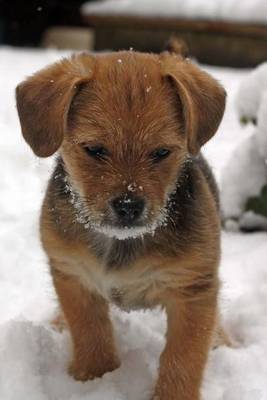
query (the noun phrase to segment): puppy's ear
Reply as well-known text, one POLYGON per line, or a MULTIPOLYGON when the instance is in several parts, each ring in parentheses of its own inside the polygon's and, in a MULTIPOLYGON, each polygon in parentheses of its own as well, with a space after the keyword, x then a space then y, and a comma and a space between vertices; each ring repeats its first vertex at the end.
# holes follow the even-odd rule
POLYGON ((224 113, 226 93, 222 86, 214 79, 209 75, 190 62, 174 55, 162 55, 162 61, 163 74, 170 80, 176 91, 180 99, 184 120, 185 128, 185 132, 187 136, 188 151, 193 155, 197 154, 202 146, 214 135, 220 123, 224 113))
POLYGON ((68 59, 64 59, 60 62, 52 65, 40 71, 17 86, 16 91, 17 108, 24 138, 31 147, 35 154, 40 157, 48 157, 57 151, 62 143, 67 126, 68 113, 73 97, 78 90, 81 84, 91 78, 93 73, 93 57, 85 54, 80 54, 68 59))

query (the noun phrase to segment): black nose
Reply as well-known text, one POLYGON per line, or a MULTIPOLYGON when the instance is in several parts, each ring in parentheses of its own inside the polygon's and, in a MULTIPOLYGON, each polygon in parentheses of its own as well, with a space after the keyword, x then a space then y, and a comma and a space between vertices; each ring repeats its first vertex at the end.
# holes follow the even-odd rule
POLYGON ((137 221, 142 214, 144 210, 145 205, 145 201, 141 198, 137 197, 131 197, 127 196, 122 197, 122 196, 117 198, 112 201, 112 207, 116 214, 119 219, 120 222, 125 225, 129 225, 132 224, 137 221))

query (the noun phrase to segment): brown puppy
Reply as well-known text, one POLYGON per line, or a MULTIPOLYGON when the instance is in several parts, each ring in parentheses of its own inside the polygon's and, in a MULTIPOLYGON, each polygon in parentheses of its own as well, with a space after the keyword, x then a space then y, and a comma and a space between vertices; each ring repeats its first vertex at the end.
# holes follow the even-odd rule
POLYGON ((148 308, 160 305, 166 309, 168 321, 167 342, 160 360, 159 376, 153 398, 159 400, 199 400, 201 380, 216 323, 218 282, 217 270, 220 256, 220 227, 216 186, 209 168, 199 153, 200 147, 214 135, 222 118, 225 102, 225 92, 213 78, 182 57, 166 52, 159 55, 145 54, 134 52, 120 52, 95 56, 87 54, 76 55, 42 70, 17 87, 17 104, 24 138, 39 157, 47 157, 59 150, 57 164, 48 186, 41 217, 41 234, 43 246, 48 256, 54 283, 63 311, 72 335, 74 351, 70 372, 78 380, 92 379, 119 367, 109 315, 109 301, 125 309, 148 308))

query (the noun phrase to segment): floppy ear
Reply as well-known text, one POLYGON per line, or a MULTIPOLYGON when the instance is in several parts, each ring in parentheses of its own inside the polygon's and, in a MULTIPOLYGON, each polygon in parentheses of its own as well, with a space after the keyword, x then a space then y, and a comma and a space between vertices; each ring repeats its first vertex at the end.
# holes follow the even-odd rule
POLYGON ((23 136, 26 141, 31 147, 35 154, 40 157, 47 157, 55 153, 59 148, 62 143, 67 126, 67 121, 68 113, 73 97, 78 92, 80 84, 92 77, 93 57, 85 54, 80 54, 69 59, 65 59, 38 72, 17 86, 16 91, 17 108, 18 112, 23 136))
POLYGON ((162 60, 163 74, 169 78, 174 86, 181 101, 187 139, 188 150, 192 155, 196 155, 200 149, 215 133, 222 119, 225 107, 226 92, 220 84, 208 74, 200 69, 189 61, 185 60, 178 56, 162 53, 162 60))

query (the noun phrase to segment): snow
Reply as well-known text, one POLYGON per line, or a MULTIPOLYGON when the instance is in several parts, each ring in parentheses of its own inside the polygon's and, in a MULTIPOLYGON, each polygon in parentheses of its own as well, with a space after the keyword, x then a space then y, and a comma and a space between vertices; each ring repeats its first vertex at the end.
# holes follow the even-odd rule
MULTIPOLYGON (((66 366, 70 356, 70 339, 67 332, 59 333, 52 328, 49 321, 56 314, 57 306, 45 257, 38 240, 38 221, 39 211, 47 180, 54 160, 38 160, 31 152, 21 137, 14 99, 14 86, 26 76, 48 63, 57 60, 62 54, 54 51, 31 51, 2 48, 0 52, 0 87, 1 91, 0 114, 0 163, 1 169, 0 210, 0 400, 148 400, 156 378, 159 355, 163 347, 166 322, 164 313, 160 310, 125 313, 113 307, 112 314, 118 348, 122 364, 119 369, 91 382, 78 383, 67 375, 66 366)), ((267 400, 267 311, 267 269, 266 265, 267 233, 245 234, 237 232, 224 232, 222 244, 223 254, 220 272, 222 281, 221 307, 227 329, 238 344, 237 348, 220 347, 211 353, 203 386, 204 400, 267 400)), ((247 76, 247 71, 232 70, 217 68, 206 69, 223 82, 229 93, 226 113, 218 135, 205 147, 205 153, 213 166, 216 175, 221 183, 221 174, 232 153, 244 139, 252 134, 253 128, 250 124, 244 129, 240 127, 234 106, 236 94, 241 80, 247 76)))
POLYGON ((241 82, 238 90, 236 94, 236 101, 237 115, 241 121, 257 123, 253 128, 250 124, 246 129, 250 131, 250 135, 244 138, 240 144, 232 154, 222 173, 222 194, 221 198, 224 217, 226 220, 233 219, 238 221, 239 226, 250 228, 257 227, 267 227, 267 219, 248 212, 244 212, 245 205, 248 198, 259 195, 263 186, 267 184, 267 63, 263 63, 248 74, 241 82))
POLYGON ((267 91, 267 61, 256 68, 242 81, 237 93, 236 100, 237 109, 239 114, 240 118, 245 117, 248 119, 256 119, 262 99, 263 94, 267 91))
POLYGON ((169 17, 192 18, 211 20, 233 21, 244 22, 267 23, 267 5, 266 0, 244 0, 240 1, 232 0, 165 0, 164 2, 161 0, 103 0, 84 3, 81 8, 82 14, 87 15, 93 14, 102 15, 121 15, 150 16, 169 17))

